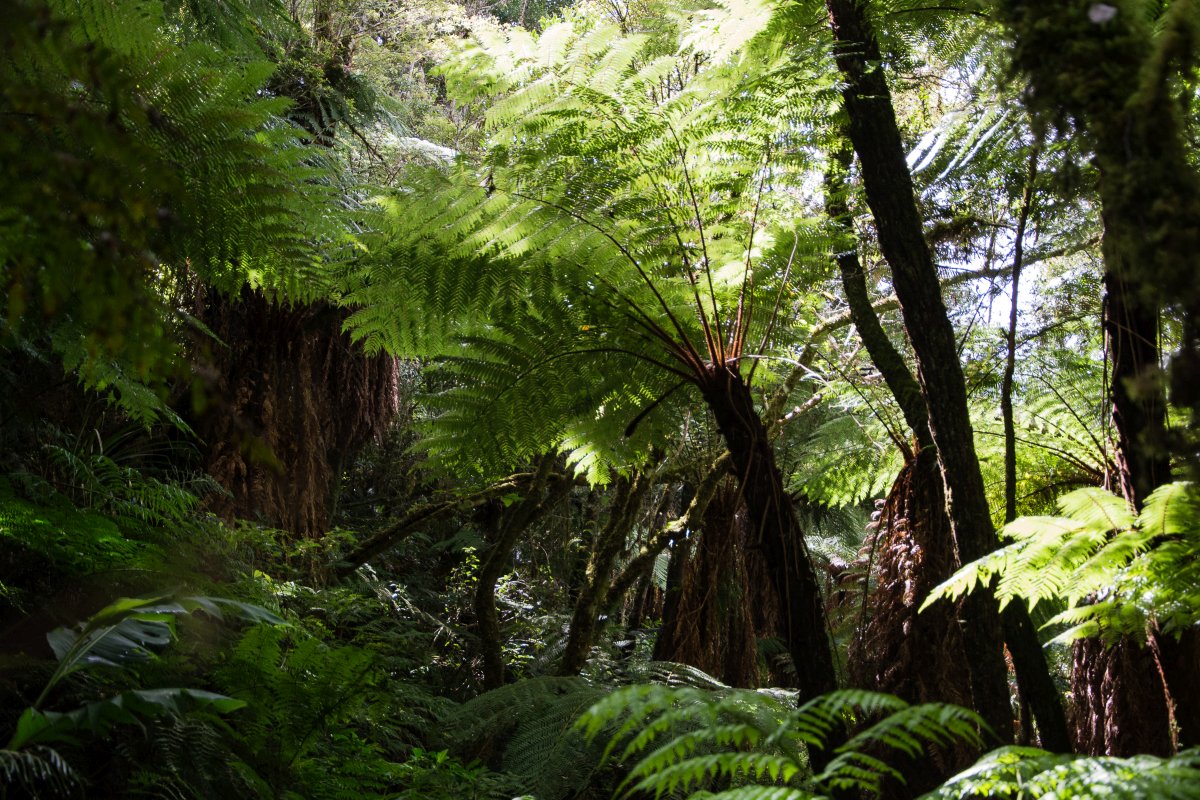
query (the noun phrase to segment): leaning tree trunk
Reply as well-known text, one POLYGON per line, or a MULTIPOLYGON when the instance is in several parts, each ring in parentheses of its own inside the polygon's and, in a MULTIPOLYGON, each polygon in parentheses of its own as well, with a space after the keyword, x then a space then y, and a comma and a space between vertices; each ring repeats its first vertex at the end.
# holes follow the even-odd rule
MULTIPOLYGON (((881 250, 889 263, 906 328, 915 351, 932 437, 939 453, 948 512, 961 560, 976 560, 996 548, 997 541, 975 452, 964 377, 959 363, 956 338, 941 295, 937 272, 924 236, 913 185, 882 64, 882 56, 860 0, 826 0, 836 45, 835 58, 845 83, 843 93, 849 136, 860 161, 867 200, 876 223, 881 250)), ((997 602, 989 592, 977 592, 969 597, 963 611, 967 667, 971 674, 975 707, 1004 741, 1011 740, 1012 719, 997 602)), ((1010 636, 1031 653, 1038 645, 1030 627, 1013 626, 1010 636)))
POLYGON ((332 492, 345 460, 370 438, 381 435, 397 408, 397 361, 385 355, 366 357, 342 330, 345 313, 326 304, 283 305, 247 288, 235 299, 210 290, 196 303, 195 314, 220 340, 200 339, 195 369, 206 383, 206 407, 195 425, 205 449, 205 469, 227 492, 208 497, 208 507, 228 522, 238 518, 256 520, 299 537, 316 537, 328 531, 332 492))
POLYGON ((585 664, 595 639, 600 616, 612 582, 612 567, 625 545, 628 534, 639 512, 643 500, 651 484, 650 476, 640 472, 632 478, 618 478, 607 522, 595 535, 585 572, 584 581, 577 596, 569 629, 568 637, 557 673, 566 676, 577 675, 585 664))
POLYGON ((796 668, 796 682, 802 702, 837 689, 837 675, 820 586, 789 496, 786 492, 765 427, 757 411, 749 388, 734 365, 709 365, 701 388, 707 405, 713 413, 731 456, 732 467, 745 503, 751 540, 767 559, 771 583, 778 596, 786 642, 796 668))

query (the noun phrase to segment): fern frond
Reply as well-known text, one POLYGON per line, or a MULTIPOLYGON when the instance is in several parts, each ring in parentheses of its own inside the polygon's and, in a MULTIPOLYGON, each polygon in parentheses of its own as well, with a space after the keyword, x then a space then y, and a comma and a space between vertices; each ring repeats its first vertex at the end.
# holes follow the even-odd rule
POLYGON ((911 707, 895 697, 857 690, 838 691, 793 708, 791 696, 731 689, 711 691, 636 684, 617 690, 594 705, 577 724, 587 737, 610 736, 605 758, 635 762, 622 786, 622 792, 695 797, 805 798, 848 789, 877 796, 885 776, 898 774, 879 753, 918 755, 928 748, 961 741, 979 744, 981 724, 977 715, 965 709, 936 704, 911 707), (832 732, 856 721, 869 723, 841 747, 822 773, 814 776, 808 768, 805 746, 823 746, 832 732), (704 790, 716 781, 754 784, 718 792, 704 790))
POLYGON ((7 796, 10 787, 31 797, 48 796, 68 796, 81 784, 80 778, 67 762, 53 748, 42 746, 33 746, 20 750, 0 749, 0 794, 7 796))
POLYGON ((1200 750, 1186 750, 1169 759, 1146 756, 1128 758, 1088 757, 1053 754, 1032 748, 1004 747, 987 754, 969 769, 952 778, 936 790, 923 796, 922 800, 947 800, 966 797, 1104 797, 1136 799, 1152 797, 1191 800, 1200 797, 1200 750))
POLYGON ((1064 517, 1024 517, 1005 527, 1003 535, 1016 540, 987 557, 967 565, 932 592, 922 609, 941 597, 957 597, 998 576, 997 595, 1003 604, 1021 596, 1033 606, 1042 600, 1062 599, 1068 607, 1046 624, 1071 626, 1055 640, 1067 641, 1086 635, 1102 635, 1108 639, 1123 634, 1144 636, 1148 619, 1156 619, 1162 628, 1176 634, 1200 620, 1200 593, 1196 587, 1197 567, 1185 553, 1196 546, 1200 505, 1195 486, 1189 482, 1163 485, 1149 497, 1142 512, 1135 517, 1123 499, 1098 489, 1085 489, 1067 494, 1058 501, 1064 517))

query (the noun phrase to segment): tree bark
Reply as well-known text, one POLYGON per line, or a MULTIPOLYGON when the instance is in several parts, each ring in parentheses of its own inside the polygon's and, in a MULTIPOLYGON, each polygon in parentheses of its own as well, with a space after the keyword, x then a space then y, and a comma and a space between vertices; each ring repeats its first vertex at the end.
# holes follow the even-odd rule
POLYGON ((732 686, 750 688, 759 685, 756 645, 757 633, 750 604, 751 585, 748 577, 745 556, 745 515, 738 489, 732 482, 725 482, 706 505, 703 515, 687 527, 698 531, 694 555, 683 572, 677 612, 670 620, 664 620, 664 642, 671 646, 656 654, 657 658, 691 665, 732 686))
MULTIPOLYGON (((1111 394, 1119 444, 1118 481, 1125 498, 1138 507, 1154 488, 1169 480, 1169 452, 1173 443, 1183 465, 1197 469, 1195 440, 1200 419, 1200 392, 1195 388, 1200 310, 1200 284, 1195 277, 1195 254, 1200 248, 1200 174, 1189 157, 1177 91, 1189 83, 1176 79, 1195 67, 1195 6, 1185 1, 1166 5, 1152 27, 1133 3, 1114 3, 1112 18, 1100 25, 1090 20, 1084 3, 1034 3, 1006 0, 996 12, 1014 31, 1014 64, 1029 75, 1032 91, 1027 93, 1031 107, 1042 118, 1060 124, 1069 118, 1094 151, 1104 229, 1105 329, 1112 372, 1111 394), (1175 402, 1192 409, 1191 431, 1168 436, 1165 426, 1165 391, 1158 347, 1157 315, 1164 306, 1177 309, 1183 319, 1183 340, 1170 369, 1175 402), (1104 80, 1093 79, 1097 65, 1104 65, 1104 80)), ((1106 650, 1098 641, 1083 640, 1074 645, 1075 732, 1082 752, 1117 755, 1170 751, 1169 710, 1158 689, 1163 678, 1176 707, 1176 722, 1200 719, 1193 675, 1200 665, 1194 644, 1181 643, 1185 663, 1179 671, 1167 669, 1168 658, 1157 663, 1134 640, 1127 639, 1106 650)))
MULTIPOLYGON (((914 190, 881 61, 879 48, 859 0, 826 0, 835 41, 835 60, 846 84, 842 92, 850 136, 861 165, 867 200, 876 223, 881 249, 890 266, 901 310, 916 356, 932 437, 937 447, 945 485, 947 507, 961 560, 974 560, 993 550, 997 544, 974 446, 964 378, 958 359, 957 342, 941 296, 937 272, 924 236, 914 190)), ((1003 741, 1010 741, 1012 724, 998 607, 992 594, 978 591, 967 600, 964 636, 976 708, 1003 741)))
POLYGON ((761 549, 768 562, 771 582, 778 595, 787 644, 795 665, 799 694, 802 702, 837 689, 838 680, 819 583, 805 544, 791 501, 786 492, 765 427, 755 408, 750 389, 734 365, 709 365, 701 390, 729 450, 733 467, 747 510, 752 545, 761 549))
POLYGON ((238 518, 256 520, 303 538, 321 536, 329 529, 330 493, 346 458, 372 437, 381 435, 397 409, 397 375, 395 359, 385 355, 367 358, 341 329, 346 313, 322 303, 302 306, 286 306, 246 287, 236 299, 211 291, 194 301, 193 312, 228 348, 200 338, 194 360, 198 375, 205 381, 208 406, 199 416, 195 427, 205 445, 205 469, 227 492, 207 498, 209 509, 228 522, 238 518))

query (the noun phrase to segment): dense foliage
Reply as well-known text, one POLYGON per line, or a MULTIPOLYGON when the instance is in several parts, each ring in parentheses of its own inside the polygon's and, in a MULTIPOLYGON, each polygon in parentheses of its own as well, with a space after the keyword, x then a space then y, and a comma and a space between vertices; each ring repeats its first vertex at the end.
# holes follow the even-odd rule
POLYGON ((11 0, 0 42, 0 797, 345 798, 745 798, 1200 797, 1200 502, 1195 484, 1200 283, 1192 270, 1200 192, 1195 130, 1200 11, 1190 0, 917 3, 913 0, 599 0, 485 3, 444 0, 11 0))

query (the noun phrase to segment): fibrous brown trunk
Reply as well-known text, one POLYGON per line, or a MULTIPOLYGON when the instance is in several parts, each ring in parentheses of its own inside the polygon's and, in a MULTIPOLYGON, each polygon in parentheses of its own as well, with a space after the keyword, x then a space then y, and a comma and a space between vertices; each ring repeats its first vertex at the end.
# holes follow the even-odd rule
POLYGON ((771 582, 778 595, 781 619, 788 648, 795 665, 797 686, 802 702, 837 689, 837 676, 820 587, 790 498, 786 492, 765 427, 755 408, 750 389, 734 365, 709 365, 701 388, 707 405, 713 413, 730 454, 733 467, 745 505, 752 546, 760 549, 767 560, 771 582))
POLYGON ((234 299, 209 290, 195 305, 194 313, 220 340, 200 339, 195 369, 206 383, 204 400, 207 404, 195 426, 205 447, 205 469, 228 492, 207 498, 209 509, 229 522, 236 518, 256 520, 299 537, 319 536, 328 531, 331 493, 345 460, 370 438, 381 435, 397 408, 397 362, 387 355, 366 357, 341 329, 346 313, 327 304, 283 305, 247 287, 234 299))
MULTIPOLYGON (((875 552, 877 586, 867 599, 863 625, 850 643, 850 677, 852 685, 896 695, 911 703, 942 702, 968 706, 972 703, 972 688, 968 673, 962 669, 964 645, 959 623, 959 604, 941 601, 920 614, 917 610, 933 588, 952 573, 957 566, 949 520, 945 513, 943 487, 935 451, 929 448, 909 460, 897 478, 882 509, 878 529, 867 545, 875 552)), ((904 767, 906 789, 894 786, 888 796, 914 796, 935 786, 945 777, 969 765, 979 753, 962 745, 930 751, 927 759, 904 767)))
POLYGON ((745 516, 736 487, 727 483, 712 497, 700 524, 696 552, 683 572, 678 606, 672 618, 664 621, 663 642, 669 645, 656 654, 656 658, 692 665, 732 686, 753 687, 758 685, 755 625, 749 603, 750 584, 745 566, 745 516))
MULTIPOLYGON (((1153 379, 1159 364, 1157 309, 1135 283, 1121 276, 1130 270, 1122 260, 1123 238, 1134 234, 1106 215, 1105 331, 1112 374, 1110 388, 1118 440, 1117 462, 1119 487, 1129 502, 1137 508, 1154 489, 1169 479, 1169 462, 1165 445, 1165 400, 1161 385, 1153 379)), ((1072 651, 1073 733, 1077 750, 1094 755, 1130 756, 1139 753, 1169 755, 1173 749, 1169 706, 1160 672, 1150 651, 1132 637, 1124 637, 1108 647, 1098 639, 1077 640, 1072 651)))
MULTIPOLYGON (((911 480, 921 485, 930 474, 918 464, 935 465, 932 436, 929 431, 927 407, 918 383, 882 327, 869 301, 864 272, 855 251, 849 250, 836 255, 851 314, 864 345, 898 403, 917 440, 917 457, 910 457, 911 480)), ((1015 602, 1005 609, 1002 621, 1017 675, 1022 700, 1034 709, 1043 747, 1064 752, 1070 745, 1062 704, 1024 606, 1015 602)), ((947 521, 944 498, 921 492, 916 495, 927 501, 925 505, 905 503, 906 527, 911 530, 924 529, 945 536, 944 541, 931 543, 925 546, 944 549, 954 564, 953 535, 947 521)), ((925 558, 909 564, 933 571, 919 578, 929 578, 922 591, 926 592, 950 574, 936 571, 944 566, 939 560, 925 558)), ((827 205, 832 218, 845 220, 848 213, 840 198, 836 178, 832 183, 831 201, 827 205)), ((962 652, 933 650, 934 657, 956 664, 963 656, 962 652)), ((888 503, 905 501, 892 497, 897 490, 911 491, 898 479, 888 503)), ((907 662, 911 668, 929 670, 929 663, 907 662)), ((923 593, 916 596, 916 608, 925 599, 923 593)), ((900 552, 890 550, 883 553, 885 558, 900 552)), ((929 624, 936 626, 939 620, 931 620, 929 624)), ((843 169, 848 159, 843 155, 843 169)))

